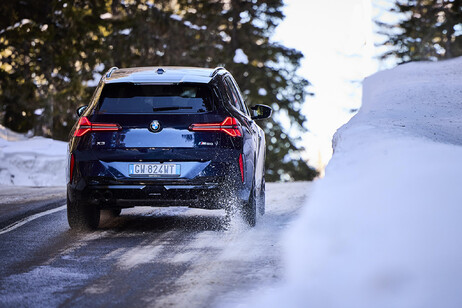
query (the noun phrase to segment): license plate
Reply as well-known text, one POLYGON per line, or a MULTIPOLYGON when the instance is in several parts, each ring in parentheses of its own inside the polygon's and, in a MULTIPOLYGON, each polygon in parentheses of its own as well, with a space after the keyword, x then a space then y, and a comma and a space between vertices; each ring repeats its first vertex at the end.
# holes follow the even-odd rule
POLYGON ((129 175, 132 176, 180 176, 180 164, 129 164, 129 175))

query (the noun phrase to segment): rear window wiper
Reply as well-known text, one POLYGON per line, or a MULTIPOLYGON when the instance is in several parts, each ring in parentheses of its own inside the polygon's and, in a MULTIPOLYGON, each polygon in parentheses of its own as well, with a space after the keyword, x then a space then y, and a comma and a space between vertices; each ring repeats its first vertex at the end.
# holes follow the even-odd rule
POLYGON ((152 108, 153 111, 168 111, 172 110, 189 109, 193 109, 192 107, 188 106, 183 107, 179 106, 174 106, 170 107, 162 107, 152 108))

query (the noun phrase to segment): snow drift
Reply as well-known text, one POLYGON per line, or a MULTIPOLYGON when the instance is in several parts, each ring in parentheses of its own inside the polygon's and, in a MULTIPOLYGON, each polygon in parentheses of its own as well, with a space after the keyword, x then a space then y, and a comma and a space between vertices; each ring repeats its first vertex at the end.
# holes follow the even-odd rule
POLYGON ((462 307, 462 238, 462 187, 462 58, 436 63, 411 63, 378 73, 364 81, 363 106, 357 115, 337 132, 334 138, 334 155, 326 170, 326 177, 315 184, 314 191, 299 219, 286 236, 287 283, 268 292, 257 301, 259 307, 441 307, 462 307))
POLYGON ((40 137, 27 138, 26 136, 16 133, 0 125, 0 184, 7 185, 34 186, 60 186, 65 185, 66 155, 67 143, 46 138, 40 137))

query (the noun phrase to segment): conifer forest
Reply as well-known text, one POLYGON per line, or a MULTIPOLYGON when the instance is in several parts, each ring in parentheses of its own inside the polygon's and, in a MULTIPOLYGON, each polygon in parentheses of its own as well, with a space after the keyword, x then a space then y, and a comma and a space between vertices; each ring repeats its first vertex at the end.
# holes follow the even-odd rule
POLYGON ((305 98, 311 94, 307 89, 309 82, 297 73, 303 54, 270 39, 283 17, 283 0, 216 0, 20 0, 0 2, 0 120, 3 125, 17 132, 27 132, 60 140, 67 140, 69 132, 77 119, 76 108, 86 104, 91 96, 100 77, 109 67, 164 66, 170 65, 179 66, 214 67, 223 66, 235 76, 249 106, 256 104, 265 104, 273 107, 274 115, 270 120, 259 122, 267 136, 267 181, 284 179, 299 180, 311 180, 317 173, 299 156, 303 146, 288 130, 304 133, 306 117, 300 113, 305 98), (281 117, 290 120, 290 127, 282 127, 281 117))

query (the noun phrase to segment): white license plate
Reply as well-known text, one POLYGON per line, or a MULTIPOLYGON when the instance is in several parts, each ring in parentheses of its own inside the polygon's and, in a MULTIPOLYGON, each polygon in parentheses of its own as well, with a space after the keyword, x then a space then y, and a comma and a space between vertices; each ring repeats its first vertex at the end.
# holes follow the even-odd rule
POLYGON ((129 176, 162 176, 166 175, 171 176, 180 176, 180 164, 129 164, 129 176))

